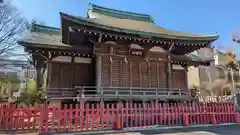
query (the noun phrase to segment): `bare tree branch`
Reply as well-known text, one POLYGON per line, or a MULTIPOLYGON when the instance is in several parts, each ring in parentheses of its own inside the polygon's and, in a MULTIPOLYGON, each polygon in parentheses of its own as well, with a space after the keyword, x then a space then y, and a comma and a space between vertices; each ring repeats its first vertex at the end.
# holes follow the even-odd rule
POLYGON ((2 2, 0 5, 0 57, 9 56, 9 54, 10 54, 15 51, 19 48, 19 44, 18 46, 17 42, 18 39, 22 33, 26 28, 26 23, 25 18, 20 14, 22 13, 18 12, 16 8, 9 2, 2 2))

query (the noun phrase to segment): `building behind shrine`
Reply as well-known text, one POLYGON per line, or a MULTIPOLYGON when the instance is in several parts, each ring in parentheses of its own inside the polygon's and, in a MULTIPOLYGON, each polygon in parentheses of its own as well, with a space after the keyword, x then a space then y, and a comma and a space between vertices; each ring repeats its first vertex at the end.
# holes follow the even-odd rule
POLYGON ((194 34, 166 29, 155 24, 153 18, 149 15, 129 12, 112 9, 90 4, 87 13, 87 17, 83 17, 75 16, 64 13, 60 13, 61 28, 57 28, 35 24, 32 28, 32 34, 27 38, 20 40, 18 43, 25 47, 25 50, 33 55, 34 62, 39 72, 46 68, 47 74, 47 97, 49 100, 60 101, 68 99, 101 100, 175 100, 191 100, 191 95, 188 89, 187 72, 189 66, 200 66, 198 65, 208 66, 211 60, 201 58, 190 53, 201 48, 208 46, 219 37, 216 35, 208 35, 194 34))

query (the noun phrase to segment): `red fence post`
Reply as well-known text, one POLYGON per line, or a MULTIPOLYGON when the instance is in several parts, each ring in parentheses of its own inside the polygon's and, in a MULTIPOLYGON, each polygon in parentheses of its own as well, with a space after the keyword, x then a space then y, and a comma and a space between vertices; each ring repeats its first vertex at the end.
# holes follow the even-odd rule
POLYGON ((239 112, 236 112, 235 115, 235 122, 238 124, 240 124, 240 116, 239 112))
POLYGON ((217 104, 213 103, 209 103, 209 107, 208 112, 210 114, 211 118, 211 124, 216 124, 217 123, 216 120, 215 109, 217 106, 217 104))
POLYGON ((211 118, 211 124, 217 124, 216 119, 215 113, 212 113, 211 118))
POLYGON ((121 130, 121 120, 119 112, 119 103, 115 104, 117 105, 116 108, 116 124, 115 127, 116 125, 115 129, 117 130, 121 130))
POLYGON ((186 113, 183 114, 184 126, 187 127, 188 127, 189 123, 189 121, 188 114, 186 113))

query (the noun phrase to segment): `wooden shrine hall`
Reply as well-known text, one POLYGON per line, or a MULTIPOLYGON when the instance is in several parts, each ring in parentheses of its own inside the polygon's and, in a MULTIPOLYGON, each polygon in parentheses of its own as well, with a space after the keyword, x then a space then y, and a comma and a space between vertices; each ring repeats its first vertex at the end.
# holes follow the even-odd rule
POLYGON ((37 24, 33 24, 30 35, 23 39, 19 40, 19 44, 25 47, 25 50, 32 55, 38 75, 46 74, 47 92, 46 98, 50 100, 98 100, 102 99, 107 100, 192 100, 192 96, 187 83, 187 71, 189 66, 209 66, 211 61, 190 53, 201 48, 210 46, 210 44, 218 38, 218 35, 191 34, 191 33, 169 30, 155 24, 153 18, 149 15, 117 10, 90 4, 87 13, 87 17, 83 17, 75 16, 64 13, 60 13, 61 28, 56 28, 37 24))

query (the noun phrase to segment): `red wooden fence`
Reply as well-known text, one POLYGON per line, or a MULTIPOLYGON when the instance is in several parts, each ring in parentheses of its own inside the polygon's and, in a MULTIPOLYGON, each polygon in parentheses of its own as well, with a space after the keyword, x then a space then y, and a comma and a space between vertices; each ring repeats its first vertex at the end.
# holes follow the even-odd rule
POLYGON ((186 126, 191 125, 209 124, 230 123, 239 123, 239 116, 235 109, 234 105, 231 103, 177 103, 173 104, 163 103, 147 103, 142 104, 128 103, 106 104, 100 108, 100 104, 81 104, 66 106, 62 108, 58 108, 54 107, 50 108, 43 105, 40 107, 18 107, 9 105, 0 107, 0 131, 9 130, 18 130, 22 129, 27 130, 33 129, 42 132, 68 132, 77 131, 100 130, 115 129, 120 130, 124 128, 149 128, 159 126, 173 126, 182 125, 186 126))

